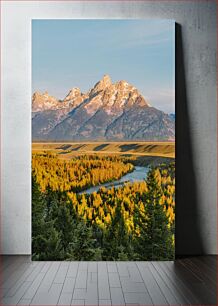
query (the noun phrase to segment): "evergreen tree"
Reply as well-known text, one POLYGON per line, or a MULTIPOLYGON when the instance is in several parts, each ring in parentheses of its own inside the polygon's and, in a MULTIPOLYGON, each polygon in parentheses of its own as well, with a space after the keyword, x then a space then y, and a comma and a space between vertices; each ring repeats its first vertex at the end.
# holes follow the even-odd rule
POLYGON ((33 259, 35 259, 41 251, 41 248, 39 242, 39 238, 42 233, 42 229, 44 228, 44 216, 45 200, 41 193, 39 189, 39 185, 37 184, 35 176, 32 176, 32 249, 33 259))
POLYGON ((61 242, 60 237, 58 231, 55 230, 53 222, 52 221, 44 224, 43 230, 44 230, 42 233, 35 238, 35 243, 37 244, 38 248, 34 251, 36 251, 35 254, 33 249, 33 259, 36 260, 63 260, 64 258, 64 254, 61 247, 61 242))
POLYGON ((54 220, 54 224, 55 228, 59 233, 62 248, 64 253, 66 253, 66 252, 69 247, 69 243, 73 240, 75 225, 76 227, 76 221, 73 212, 70 208, 72 205, 66 195, 67 194, 60 194, 59 192, 59 196, 55 199, 53 199, 52 204, 53 204, 52 209, 52 219, 54 220))
POLYGON ((127 232, 124 219, 121 210, 121 205, 120 201, 117 201, 117 203, 114 216, 112 219, 112 221, 104 235, 103 248, 103 259, 108 260, 128 260, 131 256, 130 257, 131 249, 131 244, 130 237, 127 232))
POLYGON ((102 188, 97 192, 90 194, 78 194, 72 191, 84 190, 89 186, 96 185, 102 182, 113 180, 133 169, 128 159, 117 157, 79 156, 69 161, 60 160, 56 155, 35 155, 33 159, 33 168, 32 205, 32 238, 33 259, 46 260, 60 260, 64 259, 81 260, 143 260, 172 259, 174 254, 174 244, 173 240, 175 213, 175 166, 165 164, 151 170, 148 175, 146 181, 130 183, 117 188, 102 188))
POLYGON ((96 247, 96 241, 93 237, 93 235, 92 228, 88 226, 87 225, 83 220, 79 220, 81 221, 78 221, 74 229, 73 234, 73 238, 69 245, 67 256, 68 259, 73 260, 101 260, 101 253, 100 249, 96 247))
POLYGON ((137 208, 135 212, 135 217, 137 220, 140 235, 134 241, 135 251, 139 260, 158 260, 173 259, 174 254, 173 239, 172 233, 170 227, 169 220, 166 214, 165 210, 164 205, 159 204, 160 199, 162 195, 161 184, 161 179, 160 175, 159 170, 152 169, 149 173, 147 179, 147 186, 148 190, 144 196, 144 212, 142 212, 137 208))
POLYGON ((51 220, 46 220, 46 199, 44 195, 40 191, 39 186, 36 181, 35 177, 33 175, 32 180, 32 255, 33 259, 38 260, 54 260, 59 259, 61 254, 60 239, 58 232, 54 227, 54 222, 51 220))

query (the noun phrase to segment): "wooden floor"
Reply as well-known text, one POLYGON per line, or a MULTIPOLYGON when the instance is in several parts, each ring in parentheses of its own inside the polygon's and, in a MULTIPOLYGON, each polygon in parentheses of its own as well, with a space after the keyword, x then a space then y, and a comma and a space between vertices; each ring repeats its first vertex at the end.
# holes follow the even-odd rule
POLYGON ((2 300, 0 305, 130 305, 217 305, 216 297, 217 285, 217 258, 214 256, 183 258, 174 262, 32 262, 29 256, 3 256, 1 259, 1 290, 2 300))

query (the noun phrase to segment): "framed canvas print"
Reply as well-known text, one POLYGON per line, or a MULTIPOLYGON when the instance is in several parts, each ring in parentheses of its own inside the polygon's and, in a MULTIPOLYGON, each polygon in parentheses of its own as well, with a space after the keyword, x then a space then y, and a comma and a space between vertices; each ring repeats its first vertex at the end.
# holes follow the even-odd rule
POLYGON ((175 24, 173 20, 138 19, 102 20, 93 19, 41 20, 32 20, 32 259, 37 260, 144 260, 174 260, 175 230, 175 24))

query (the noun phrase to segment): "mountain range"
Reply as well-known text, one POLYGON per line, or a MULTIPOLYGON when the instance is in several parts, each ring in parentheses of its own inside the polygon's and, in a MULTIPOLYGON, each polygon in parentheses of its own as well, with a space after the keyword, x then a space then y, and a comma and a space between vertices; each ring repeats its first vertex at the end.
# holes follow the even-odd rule
POLYGON ((104 77, 92 88, 86 93, 82 93, 79 88, 72 88, 63 100, 59 100, 45 92, 46 93, 35 92, 32 97, 32 137, 33 141, 47 140, 51 141, 100 140, 112 140, 116 141, 127 140, 150 140, 154 141, 167 140, 175 140, 175 118, 151 106, 140 93, 136 87, 123 80, 113 83, 109 75, 104 75, 104 77))

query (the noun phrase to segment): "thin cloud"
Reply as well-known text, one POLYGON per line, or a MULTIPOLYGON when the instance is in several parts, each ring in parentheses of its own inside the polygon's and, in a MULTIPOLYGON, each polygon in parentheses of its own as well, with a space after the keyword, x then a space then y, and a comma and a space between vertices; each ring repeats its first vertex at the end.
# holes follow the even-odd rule
POLYGON ((130 48, 138 46, 150 46, 167 43, 173 39, 170 29, 172 28, 172 21, 168 20, 161 21, 159 20, 149 20, 143 24, 140 22, 135 21, 135 23, 130 21, 126 24, 119 23, 116 27, 116 32, 114 33, 114 29, 109 29, 104 32, 104 37, 100 36, 103 34, 97 32, 92 34, 93 39, 97 39, 101 45, 102 39, 107 39, 107 43, 108 43, 114 48, 130 48), (112 31, 114 35, 113 35, 111 35, 112 31), (126 35, 123 34, 126 33, 126 35))

